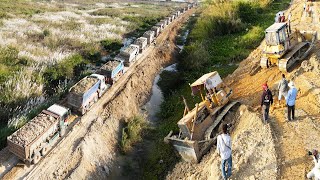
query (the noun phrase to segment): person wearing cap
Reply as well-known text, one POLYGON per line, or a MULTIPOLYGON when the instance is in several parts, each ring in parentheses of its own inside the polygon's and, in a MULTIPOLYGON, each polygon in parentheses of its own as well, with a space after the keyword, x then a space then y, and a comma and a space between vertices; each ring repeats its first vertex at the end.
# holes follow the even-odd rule
POLYGON ((266 83, 262 85, 263 91, 261 98, 261 105, 263 117, 264 122, 266 123, 269 117, 269 109, 271 104, 272 106, 273 102, 273 97, 271 92, 268 88, 268 87, 267 83, 266 83))
POLYGON ((315 164, 314 168, 307 174, 307 177, 308 179, 312 179, 313 177, 317 180, 320 180, 320 156, 317 150, 314 149, 312 152, 314 164, 315 164))
POLYGON ((295 116, 294 117, 295 107, 295 103, 297 95, 297 90, 294 85, 294 82, 291 80, 288 85, 289 87, 290 88, 286 97, 286 102, 288 111, 287 114, 288 121, 294 120, 295 116))

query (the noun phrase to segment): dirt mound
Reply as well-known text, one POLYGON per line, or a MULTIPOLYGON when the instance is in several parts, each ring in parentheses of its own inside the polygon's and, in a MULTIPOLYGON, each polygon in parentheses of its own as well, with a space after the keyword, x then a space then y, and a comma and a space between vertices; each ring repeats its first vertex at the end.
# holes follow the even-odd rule
MULTIPOLYGON (((233 147, 233 174, 231 179, 250 179, 254 178, 261 179, 277 179, 277 161, 276 152, 272 136, 271 130, 269 125, 264 125, 261 120, 258 114, 249 110, 247 106, 241 105, 236 114, 237 118, 233 130, 231 134, 233 147)), ((192 164, 185 162, 178 163, 173 170, 167 177, 167 179, 205 179, 216 180, 222 179, 220 169, 220 157, 213 147, 210 153, 205 156, 204 157, 199 164, 192 164)))

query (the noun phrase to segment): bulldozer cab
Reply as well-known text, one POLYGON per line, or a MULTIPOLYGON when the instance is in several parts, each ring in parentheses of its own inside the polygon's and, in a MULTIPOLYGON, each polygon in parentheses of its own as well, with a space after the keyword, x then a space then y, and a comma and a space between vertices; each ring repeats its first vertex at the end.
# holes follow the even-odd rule
POLYGON ((208 73, 204 75, 190 85, 191 87, 192 93, 193 95, 200 94, 203 102, 206 102, 207 107, 208 107, 212 108, 217 106, 221 106, 225 104, 229 101, 229 97, 232 93, 232 90, 225 85, 222 80, 217 71, 213 71, 215 72, 208 73))
POLYGON ((267 28, 265 32, 265 36, 266 46, 264 50, 266 54, 273 54, 280 57, 289 49, 290 44, 289 37, 290 39, 290 34, 289 29, 287 23, 275 23, 268 28, 267 28))

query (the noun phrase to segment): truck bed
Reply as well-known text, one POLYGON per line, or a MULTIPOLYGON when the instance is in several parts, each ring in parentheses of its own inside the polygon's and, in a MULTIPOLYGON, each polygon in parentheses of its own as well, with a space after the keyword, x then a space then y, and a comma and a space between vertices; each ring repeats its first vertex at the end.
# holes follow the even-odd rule
POLYGON ((71 88, 71 92, 77 94, 83 94, 89 90, 92 86, 98 82, 98 79, 97 78, 88 76, 89 77, 86 77, 81 80, 75 85, 71 88))

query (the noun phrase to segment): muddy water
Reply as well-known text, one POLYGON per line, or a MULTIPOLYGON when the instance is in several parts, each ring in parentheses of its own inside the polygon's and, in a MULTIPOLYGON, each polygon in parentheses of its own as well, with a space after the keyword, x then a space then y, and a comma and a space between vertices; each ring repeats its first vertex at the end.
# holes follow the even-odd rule
POLYGON ((172 65, 166 67, 162 69, 159 73, 155 78, 153 82, 152 90, 150 100, 145 104, 143 109, 145 109, 147 114, 148 118, 151 122, 157 120, 156 115, 160 108, 160 106, 163 101, 163 96, 160 88, 157 84, 160 79, 160 75, 164 70, 169 71, 176 71, 176 64, 172 64, 172 65))

